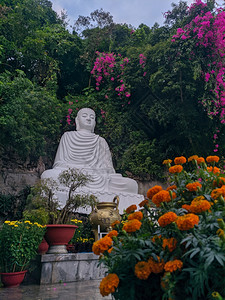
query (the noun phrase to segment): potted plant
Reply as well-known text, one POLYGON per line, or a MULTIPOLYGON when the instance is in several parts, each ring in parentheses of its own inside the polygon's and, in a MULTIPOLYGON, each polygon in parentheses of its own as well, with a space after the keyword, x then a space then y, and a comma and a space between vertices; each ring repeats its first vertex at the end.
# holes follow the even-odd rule
POLYGON ((111 293, 114 299, 146 300, 152 299, 156 300, 167 299, 177 300, 182 299, 224 299, 225 295, 224 285, 225 280, 225 176, 222 169, 218 168, 219 156, 209 156, 205 159, 196 155, 187 159, 183 156, 175 158, 172 165, 172 160, 164 160, 164 165, 168 167, 169 185, 166 189, 157 185, 148 190, 146 199, 139 204, 139 212, 135 204, 127 208, 122 221, 117 221, 112 224, 113 230, 101 239, 94 243, 92 251, 96 254, 101 254, 100 261, 107 267, 108 275, 100 282, 100 291, 103 297, 111 293))
POLYGON ((77 227, 76 225, 72 225, 70 221, 75 211, 80 207, 92 206, 96 204, 96 198, 92 195, 76 193, 77 188, 85 186, 87 182, 91 180, 90 176, 86 175, 74 168, 62 171, 58 178, 58 182, 48 179, 42 179, 32 188, 32 192, 28 198, 28 204, 25 210, 24 215, 39 213, 42 215, 42 218, 46 217, 47 229, 46 231, 45 238, 50 246, 48 253, 67 253, 66 246, 72 238, 77 227), (60 184, 68 189, 68 197, 64 206, 62 207, 57 197, 57 193, 60 184))
POLYGON ((26 272, 30 262, 36 255, 38 246, 43 238, 46 228, 36 222, 32 223, 28 220, 24 221, 5 221, 1 228, 0 235, 0 266, 1 278, 2 282, 5 286, 18 285, 23 281, 26 272))

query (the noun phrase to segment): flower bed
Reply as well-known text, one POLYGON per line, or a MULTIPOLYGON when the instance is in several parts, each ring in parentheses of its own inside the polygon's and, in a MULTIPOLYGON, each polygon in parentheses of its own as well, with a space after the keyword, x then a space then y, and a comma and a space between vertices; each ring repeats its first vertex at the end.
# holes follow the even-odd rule
POLYGON ((105 296, 111 293, 115 299, 142 299, 222 299, 225 295, 225 264, 225 225, 224 221, 225 211, 225 176, 216 165, 219 161, 219 156, 209 156, 205 159, 197 156, 189 157, 188 161, 184 156, 174 158, 174 165, 171 166, 172 160, 166 160, 162 163, 168 167, 170 186, 164 191, 161 186, 155 186, 148 191, 147 198, 139 204, 140 212, 134 204, 128 207, 122 221, 112 224, 113 230, 103 238, 94 243, 93 252, 100 256, 100 261, 108 268, 108 274, 102 281, 100 285, 100 293, 105 296))

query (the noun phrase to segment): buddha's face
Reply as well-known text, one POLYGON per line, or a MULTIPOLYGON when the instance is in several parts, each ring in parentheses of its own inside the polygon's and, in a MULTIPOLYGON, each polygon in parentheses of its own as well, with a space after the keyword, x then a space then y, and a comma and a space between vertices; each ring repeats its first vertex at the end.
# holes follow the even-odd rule
POLYGON ((92 132, 94 131, 95 123, 95 112, 91 109, 87 109, 83 108, 85 109, 81 109, 78 113, 77 119, 79 123, 79 129, 77 127, 77 131, 78 130, 84 130, 92 132))

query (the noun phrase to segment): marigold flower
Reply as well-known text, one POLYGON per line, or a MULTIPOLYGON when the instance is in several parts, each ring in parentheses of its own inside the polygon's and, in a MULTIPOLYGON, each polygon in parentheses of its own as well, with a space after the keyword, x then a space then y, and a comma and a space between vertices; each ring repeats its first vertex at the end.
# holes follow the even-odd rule
POLYGON ((190 212, 190 205, 185 204, 181 206, 183 207, 181 208, 188 210, 186 211, 190 212))
POLYGON ((202 157, 198 157, 197 160, 197 164, 200 165, 201 163, 205 163, 205 159, 202 157))
POLYGON ((150 240, 153 240, 151 241, 155 243, 156 241, 161 239, 163 237, 161 235, 157 236, 159 235, 154 235, 156 236, 152 236, 154 237, 150 240))
POLYGON ((225 238, 225 233, 223 229, 219 228, 216 232, 216 234, 220 237, 225 238))
POLYGON ((170 224, 176 220, 177 219, 177 215, 173 212, 167 212, 158 219, 158 222, 161 227, 164 227, 170 224))
POLYGON ((188 159, 188 162, 191 162, 193 160, 197 160, 198 159, 198 155, 192 155, 194 156, 190 156, 188 159))
POLYGON ((195 227, 193 226, 196 225, 199 223, 199 217, 196 215, 192 213, 188 213, 190 214, 185 214, 187 215, 177 217, 176 221, 175 219, 175 223, 176 223, 178 228, 183 231, 188 230, 195 227))
POLYGON ((203 199, 198 200, 198 198, 201 198, 199 197, 198 197, 194 199, 193 200, 189 208, 189 211, 193 213, 200 213, 208 210, 212 207, 211 206, 210 202, 204 199, 202 196, 203 199))
POLYGON ((218 162, 220 158, 217 156, 208 156, 206 159, 206 160, 208 163, 215 162, 217 163, 218 162))
POLYGON ((220 169, 219 168, 210 166, 211 167, 207 167, 208 172, 213 172, 215 174, 220 174, 220 169))
POLYGON ((139 203, 139 207, 144 207, 145 205, 149 206, 149 201, 150 200, 147 199, 143 200, 143 201, 139 203))
POLYGON ((106 236, 104 237, 99 240, 95 242, 94 243, 92 247, 92 252, 93 250, 94 254, 99 255, 110 248, 112 244, 112 239, 108 236, 106 236))
POLYGON ((169 172, 173 174, 177 173, 181 173, 183 169, 183 166, 181 165, 177 165, 173 166, 169 168, 169 172))
POLYGON ((181 165, 185 163, 186 163, 187 160, 186 159, 184 156, 180 156, 182 157, 177 157, 174 159, 174 163, 177 165, 181 165))
POLYGON ((223 187, 212 190, 211 195, 211 197, 215 200, 219 198, 221 196, 225 197, 225 186, 221 186, 223 187))
POLYGON ((183 266, 183 262, 180 260, 172 260, 174 261, 169 261, 165 264, 164 269, 165 271, 169 272, 173 272, 177 270, 181 270, 181 269, 183 266))
POLYGON ((118 236, 118 232, 115 230, 113 230, 109 232, 106 236, 110 237, 111 238, 114 236, 118 236))
POLYGON ((170 193, 168 192, 169 191, 163 190, 159 192, 152 197, 152 201, 158 208, 162 202, 170 202, 171 200, 170 193))
POLYGON ((177 240, 176 239, 172 237, 173 238, 165 238, 163 239, 163 243, 162 245, 163 249, 166 249, 166 247, 168 248, 169 252, 171 252, 175 249, 177 244, 177 240))
POLYGON ((157 185, 151 188, 147 191, 147 197, 150 199, 152 199, 153 196, 162 190, 162 187, 157 185))
POLYGON ((219 187, 219 188, 223 186, 224 184, 225 186, 225 177, 221 177, 217 178, 217 179, 213 181, 213 186, 215 187, 219 187))
POLYGON ((112 247, 108 249, 108 253, 111 253, 113 249, 113 247, 112 247))
POLYGON ((142 224, 139 220, 135 219, 131 220, 127 221, 129 222, 125 222, 122 229, 129 233, 134 232, 140 229, 140 228, 142 224))
POLYGON ((151 272, 150 267, 148 263, 144 261, 139 261, 135 266, 135 274, 138 278, 142 280, 146 280, 149 276, 151 272))
POLYGON ((176 190, 177 188, 177 186, 176 185, 172 185, 172 186, 167 187, 166 191, 167 189, 167 191, 172 190, 176 190))
POLYGON ((166 165, 171 163, 173 161, 170 159, 166 159, 168 160, 164 160, 163 163, 163 164, 167 164, 166 165))
POLYGON ((111 227, 115 227, 115 226, 120 224, 120 222, 121 221, 118 220, 114 221, 111 225, 111 227))
POLYGON ((136 205, 132 205, 130 206, 126 209, 126 213, 129 214, 133 212, 137 209, 137 206, 136 205))
POLYGON ((103 297, 109 295, 110 293, 114 293, 116 288, 118 287, 119 283, 119 278, 116 274, 112 273, 110 274, 109 274, 104 278, 102 280, 100 284, 100 292, 103 297))
POLYGON ((188 190, 194 192, 192 191, 197 191, 199 186, 200 189, 202 186, 199 182, 193 182, 188 184, 187 183, 186 187, 188 190))
POLYGON ((136 219, 140 221, 143 219, 143 213, 139 211, 133 213, 128 216, 128 220, 131 220, 136 219))
POLYGON ((149 266, 151 271, 152 272, 156 274, 163 272, 164 268, 164 264, 165 265, 163 258, 162 260, 159 259, 161 258, 157 256, 158 261, 157 262, 151 257, 148 261, 149 266))

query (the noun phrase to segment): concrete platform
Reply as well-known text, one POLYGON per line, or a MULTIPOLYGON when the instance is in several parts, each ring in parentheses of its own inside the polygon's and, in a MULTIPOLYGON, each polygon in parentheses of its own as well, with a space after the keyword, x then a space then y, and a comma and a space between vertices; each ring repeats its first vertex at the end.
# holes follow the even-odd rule
POLYGON ((68 283, 55 284, 43 285, 23 285, 23 284, 18 287, 8 288, 0 288, 0 299, 3 300, 109 300, 113 297, 109 296, 103 298, 99 292, 99 288, 100 280, 89 280, 87 281, 83 281, 68 283))

